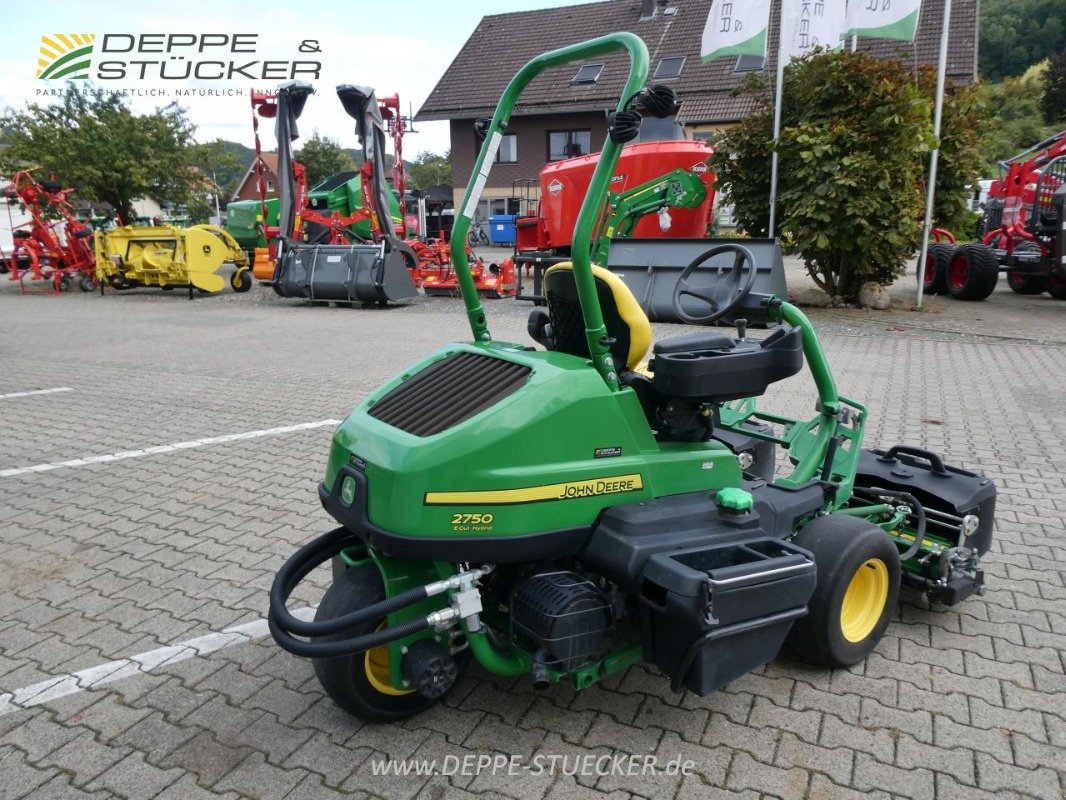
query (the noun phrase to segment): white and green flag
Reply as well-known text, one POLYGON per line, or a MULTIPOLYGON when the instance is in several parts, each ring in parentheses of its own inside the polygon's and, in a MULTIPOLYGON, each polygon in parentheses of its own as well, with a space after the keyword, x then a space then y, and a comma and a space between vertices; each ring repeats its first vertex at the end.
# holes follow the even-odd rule
POLYGON ((852 0, 848 3, 847 18, 842 38, 856 36, 911 41, 915 38, 919 20, 921 0, 852 0))
POLYGON ((765 57, 766 53, 771 0, 714 0, 703 32, 701 52, 702 62, 707 63, 719 57, 730 55, 736 56, 747 55, 765 57))
POLYGON ((784 17, 783 37, 785 63, 806 55, 818 47, 834 49, 840 46, 841 36, 845 23, 846 0, 782 0, 784 17))

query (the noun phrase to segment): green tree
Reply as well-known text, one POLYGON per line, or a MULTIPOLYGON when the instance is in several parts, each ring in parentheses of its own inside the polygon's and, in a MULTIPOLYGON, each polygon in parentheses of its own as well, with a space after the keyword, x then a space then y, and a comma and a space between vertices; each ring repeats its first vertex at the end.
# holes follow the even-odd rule
POLYGON ((230 193, 228 184, 235 183, 236 179, 228 177, 240 170, 240 163, 236 154, 226 141, 219 139, 210 142, 193 145, 190 154, 190 166, 201 175, 203 190, 190 199, 187 204, 189 220, 196 222, 203 222, 216 213, 215 199, 217 195, 218 210, 224 210, 230 193))
POLYGON ((316 130, 300 150, 295 153, 296 160, 300 162, 306 168, 308 185, 313 187, 322 181, 340 172, 356 170, 355 164, 351 156, 342 148, 338 142, 328 137, 324 137, 316 130))
POLYGON ((450 156, 450 151, 443 156, 425 151, 420 151, 413 162, 407 166, 407 179, 409 188, 416 188, 425 189, 432 186, 439 185, 451 186, 452 174, 450 156))
POLYGON ((1050 124, 1066 121, 1066 47, 1049 59, 1047 68, 1044 75, 1042 101, 1045 121, 1050 124))
MULTIPOLYGON (((944 99, 936 187, 933 210, 933 222, 935 227, 951 230, 959 234, 969 229, 972 218, 969 208, 971 188, 984 172, 982 156, 982 132, 986 127, 987 109, 976 87, 949 87, 944 99)), ((919 86, 931 103, 935 101, 936 71, 930 66, 919 71, 919 86)), ((927 187, 928 160, 923 158, 921 191, 924 198, 927 187)))
MULTIPOLYGON (((802 254, 809 274, 828 294, 854 301, 864 281, 888 284, 901 274, 919 239, 932 126, 931 76, 921 73, 917 81, 904 63, 844 52, 823 52, 792 63, 785 71, 778 196, 779 233, 790 248, 802 254)), ((713 163, 719 187, 732 200, 741 229, 757 237, 767 234, 773 111, 766 78, 752 77, 744 88, 758 97, 756 110, 717 141, 713 163)), ((964 196, 958 188, 973 180, 977 159, 977 138, 973 133, 980 110, 973 92, 958 92, 946 99, 943 152, 938 185, 952 188, 937 206, 948 225, 960 218, 964 196)))
POLYGON ((90 201, 110 203, 125 221, 133 218, 131 203, 136 198, 148 196, 176 204, 186 204, 203 191, 203 178, 198 171, 189 169, 194 129, 183 108, 173 102, 148 114, 135 114, 121 95, 96 91, 91 85, 82 88, 68 82, 67 90, 56 105, 29 104, 23 112, 10 109, 0 119, 6 145, 0 166, 6 174, 20 167, 36 165, 46 174, 53 173, 65 184, 76 186, 79 196, 90 201))
POLYGON ((1045 74, 1049 66, 1044 62, 1032 66, 1022 76, 1010 77, 997 84, 982 84, 979 90, 985 106, 990 111, 990 122, 983 126, 984 136, 982 144, 983 174, 992 178, 997 172, 997 165, 1000 160, 1009 158, 1045 138, 1062 125, 1046 125, 1044 121, 1043 97, 1045 86, 1045 74))
POLYGON ((997 82, 1011 75, 1019 75, 1032 65, 1060 50, 1066 38, 1066 5, 1060 0, 983 0, 980 6, 979 71, 984 79, 997 82))

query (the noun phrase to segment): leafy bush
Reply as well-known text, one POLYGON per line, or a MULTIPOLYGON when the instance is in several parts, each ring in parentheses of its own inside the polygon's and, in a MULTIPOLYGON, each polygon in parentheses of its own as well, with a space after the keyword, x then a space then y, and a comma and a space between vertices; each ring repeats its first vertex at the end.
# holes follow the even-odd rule
MULTIPOLYGON (((778 192, 778 231, 788 247, 801 253, 810 276, 828 293, 854 302, 863 282, 889 284, 900 275, 919 241, 932 128, 932 95, 936 78, 923 71, 916 77, 902 62, 878 59, 863 53, 821 52, 792 63, 785 71, 778 192)), ((719 186, 734 204, 739 226, 750 235, 767 235, 773 112, 770 88, 764 78, 754 78, 743 87, 759 98, 757 109, 718 141, 713 163, 719 186)), ((948 226, 964 219, 966 192, 962 189, 975 178, 978 102, 972 90, 960 91, 945 103, 943 156, 938 181, 943 196, 937 205, 938 219, 948 226)))

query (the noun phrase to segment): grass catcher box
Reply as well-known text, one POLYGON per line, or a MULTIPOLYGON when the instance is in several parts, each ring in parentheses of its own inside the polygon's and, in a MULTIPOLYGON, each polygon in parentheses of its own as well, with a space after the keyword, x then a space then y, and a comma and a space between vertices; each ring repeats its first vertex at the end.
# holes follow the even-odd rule
POLYGON ((674 691, 687 689, 703 696, 775 657, 795 618, 804 615, 816 581, 815 563, 809 553, 782 540, 761 538, 743 542, 687 549, 651 556, 643 572, 640 596, 642 641, 645 657, 671 677, 674 691))

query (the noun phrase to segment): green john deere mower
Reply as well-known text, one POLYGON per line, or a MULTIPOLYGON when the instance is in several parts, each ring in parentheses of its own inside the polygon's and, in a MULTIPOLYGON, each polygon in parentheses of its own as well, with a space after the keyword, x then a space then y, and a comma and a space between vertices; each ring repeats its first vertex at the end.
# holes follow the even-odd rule
MULTIPOLYGON (((587 248, 575 248, 573 263, 556 265, 545 274, 546 309, 533 309, 529 329, 542 348, 493 340, 462 249, 452 251, 474 340, 446 346, 408 368, 371 395, 337 429, 320 497, 340 526, 300 549, 280 570, 271 589, 269 620, 274 640, 294 654, 309 657, 326 692, 344 709, 369 720, 394 720, 418 713, 444 697, 471 656, 492 673, 527 676, 538 687, 565 680, 579 691, 638 662, 655 665, 676 689, 707 694, 786 650, 799 658, 834 668, 856 663, 874 650, 889 623, 902 584, 945 606, 984 590, 979 559, 990 547, 995 495, 992 480, 947 465, 935 454, 914 447, 862 450, 866 408, 839 395, 815 331, 803 313, 780 298, 753 293, 755 266, 751 253, 740 243, 713 246, 682 269, 672 299, 680 317, 695 322, 736 319, 736 337, 710 329, 657 342, 647 367, 640 366, 651 340, 649 322, 621 278, 591 263, 587 248), (795 420, 759 411, 753 399, 807 363, 819 398, 812 420, 795 420), (292 591, 310 571, 332 559, 333 580, 310 622, 285 608, 292 591), (779 324, 765 339, 748 338, 741 319, 759 314, 779 324), (774 450, 786 450, 792 472, 774 476, 774 450), (712 272, 698 267, 725 252, 733 267, 712 272)), ((630 57, 630 74, 576 224, 574 242, 589 242, 623 143, 636 135, 642 116, 670 114, 675 104, 668 88, 645 88, 649 55, 638 36, 621 32, 547 53, 530 61, 509 84, 490 124, 456 223, 455 240, 462 241, 517 97, 545 69, 623 49, 630 57)))

